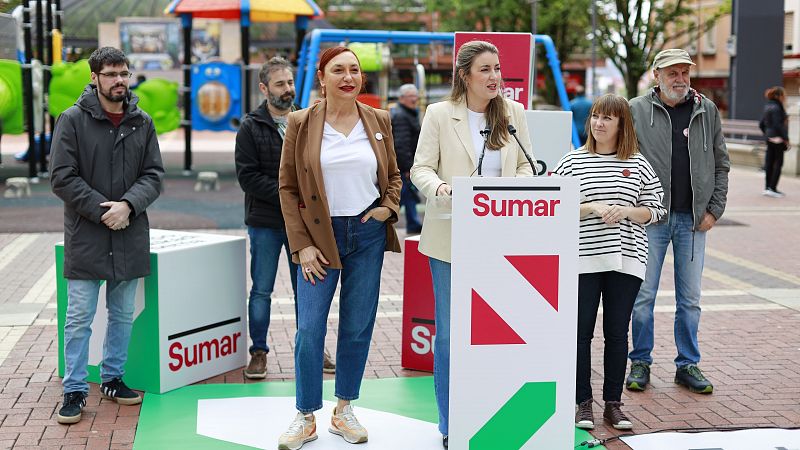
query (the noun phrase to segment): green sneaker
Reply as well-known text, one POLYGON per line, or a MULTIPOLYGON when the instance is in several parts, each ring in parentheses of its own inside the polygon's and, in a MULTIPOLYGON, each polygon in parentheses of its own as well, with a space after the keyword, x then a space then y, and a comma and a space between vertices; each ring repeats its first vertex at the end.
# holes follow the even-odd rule
POLYGON ((685 386, 692 392, 704 394, 709 394, 713 393, 713 385, 703 374, 701 370, 694 364, 689 365, 677 368, 674 383, 685 386))
POLYGON ((632 362, 630 372, 626 380, 626 385, 627 389, 635 391, 644 391, 649 383, 650 381, 650 368, 649 364, 640 361, 632 362))

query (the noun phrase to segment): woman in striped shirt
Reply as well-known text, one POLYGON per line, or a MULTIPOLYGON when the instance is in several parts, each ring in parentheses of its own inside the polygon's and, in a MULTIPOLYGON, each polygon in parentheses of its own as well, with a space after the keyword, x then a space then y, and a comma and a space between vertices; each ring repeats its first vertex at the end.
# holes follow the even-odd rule
POLYGON ((588 143, 563 157, 554 172, 559 175, 579 178, 581 194, 579 248, 578 328, 576 390, 576 427, 593 430, 591 375, 591 343, 601 297, 603 302, 603 332, 605 340, 603 399, 605 403, 604 417, 615 429, 630 429, 633 425, 621 410, 621 397, 628 352, 628 331, 633 305, 645 273, 648 251, 647 237, 644 226, 659 220, 666 212, 662 204, 663 190, 653 168, 639 152, 631 114, 626 99, 609 93, 599 98, 592 107, 587 127, 588 143))

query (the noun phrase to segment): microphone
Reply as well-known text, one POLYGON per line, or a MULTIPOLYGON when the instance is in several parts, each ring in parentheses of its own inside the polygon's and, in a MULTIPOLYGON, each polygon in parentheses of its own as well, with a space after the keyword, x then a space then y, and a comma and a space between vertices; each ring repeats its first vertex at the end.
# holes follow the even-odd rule
POLYGON ((484 158, 487 145, 488 139, 491 133, 491 127, 488 123, 485 129, 479 132, 484 138, 482 150, 479 158, 477 170, 478 176, 482 176, 482 163, 484 158))
POLYGON ((515 127, 511 124, 508 124, 508 131, 514 138, 518 144, 524 155, 527 160, 531 166, 534 176, 538 176, 538 165, 534 164, 532 159, 527 152, 517 136, 515 127))

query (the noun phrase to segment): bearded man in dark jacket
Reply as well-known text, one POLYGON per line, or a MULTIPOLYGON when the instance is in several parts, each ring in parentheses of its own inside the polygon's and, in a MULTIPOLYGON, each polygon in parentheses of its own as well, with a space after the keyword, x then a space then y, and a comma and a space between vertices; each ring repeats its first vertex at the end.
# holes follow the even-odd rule
POLYGON ((60 116, 53 132, 51 162, 51 184, 53 192, 64 202, 64 275, 68 284, 68 302, 64 332, 64 401, 57 418, 59 423, 78 423, 90 388, 86 382, 91 325, 96 311, 100 286, 105 284, 108 318, 101 369, 101 395, 125 406, 141 403, 140 395, 129 389, 122 380, 132 326, 136 291, 139 278, 149 275, 149 225, 146 210, 159 196, 164 171, 154 125, 150 116, 137 107, 138 98, 127 88, 131 73, 125 55, 117 48, 103 47, 93 52, 89 59, 92 80, 76 103, 60 116))
MULTIPOLYGON (((284 135, 286 129, 288 115, 294 108, 295 91, 292 67, 288 61, 280 57, 274 57, 262 65, 259 74, 259 87, 266 99, 257 109, 247 114, 240 127, 236 137, 235 156, 237 178, 245 196, 245 223, 248 227, 251 259, 250 270, 252 283, 248 304, 248 325, 252 344, 249 349, 251 360, 244 372, 245 377, 251 379, 264 379, 267 373, 267 355, 269 351, 267 337, 270 321, 271 299, 280 259, 281 248, 285 248, 293 292, 297 290, 297 265, 292 262, 278 192, 278 174, 284 135)), ((335 366, 327 352, 324 353, 323 370, 327 373, 334 373, 335 366)), ((295 301, 295 317, 297 317, 297 307, 295 301)))

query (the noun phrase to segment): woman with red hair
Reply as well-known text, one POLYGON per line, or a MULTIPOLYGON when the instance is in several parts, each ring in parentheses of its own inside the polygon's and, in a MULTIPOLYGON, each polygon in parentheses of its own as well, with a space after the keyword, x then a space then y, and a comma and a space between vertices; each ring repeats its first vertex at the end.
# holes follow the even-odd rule
POLYGON ((377 310, 381 271, 385 251, 400 252, 400 245, 393 226, 398 217, 401 178, 397 165, 388 112, 375 109, 355 101, 365 82, 358 57, 345 46, 326 49, 321 56, 317 73, 323 100, 311 107, 290 114, 283 145, 279 176, 279 192, 292 259, 299 265, 297 297, 298 325, 295 341, 296 404, 298 413, 286 432, 279 437, 279 449, 294 450, 317 438, 314 411, 322 408, 322 366, 328 315, 338 282, 341 277, 335 389, 338 402, 333 411, 329 431, 354 444, 368 441, 368 433, 355 416, 350 402, 358 398, 367 358, 377 310))

